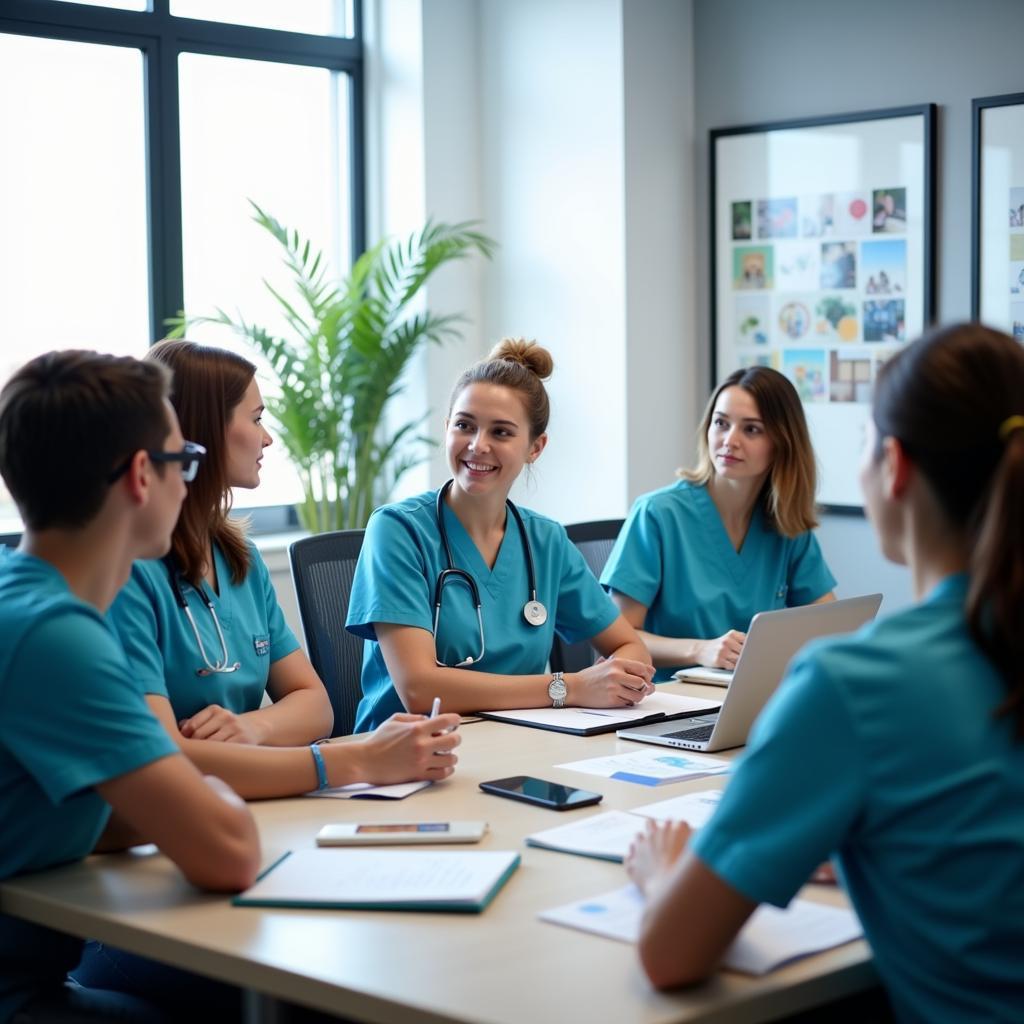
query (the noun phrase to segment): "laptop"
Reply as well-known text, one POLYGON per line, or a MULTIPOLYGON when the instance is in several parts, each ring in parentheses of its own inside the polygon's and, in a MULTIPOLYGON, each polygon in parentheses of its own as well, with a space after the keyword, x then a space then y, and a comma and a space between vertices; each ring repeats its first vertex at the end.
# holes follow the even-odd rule
POLYGON ((819 637, 853 632, 874 618, 882 599, 881 593, 825 603, 759 613, 752 618, 746 639, 720 710, 711 714, 620 730, 616 733, 620 738, 674 747, 710 752, 743 745, 754 721, 777 687, 790 660, 808 642, 819 637))

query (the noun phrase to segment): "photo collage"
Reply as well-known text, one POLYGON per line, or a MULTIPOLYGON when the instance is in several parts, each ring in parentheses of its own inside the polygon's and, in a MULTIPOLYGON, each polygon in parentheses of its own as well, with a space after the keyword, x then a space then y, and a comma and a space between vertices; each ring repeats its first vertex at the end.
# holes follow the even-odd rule
MULTIPOLYGON (((907 188, 882 187, 857 192, 743 200, 731 202, 731 284, 735 346, 740 366, 770 365, 790 377, 804 402, 868 403, 877 368, 906 340, 907 264, 907 188)), ((1024 224, 1019 233, 1020 311, 1024 315, 1024 224)), ((1021 211, 1024 215, 1024 189, 1020 189, 1021 211)))
POLYGON ((1015 187, 1010 189, 1009 202, 1009 238, 1010 314, 1011 334, 1020 341, 1024 343, 1024 187, 1015 187))

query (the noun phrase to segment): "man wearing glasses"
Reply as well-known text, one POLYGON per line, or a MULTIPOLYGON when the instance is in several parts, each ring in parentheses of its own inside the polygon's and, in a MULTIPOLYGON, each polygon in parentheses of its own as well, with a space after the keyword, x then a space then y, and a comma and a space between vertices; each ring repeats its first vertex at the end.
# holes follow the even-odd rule
MULTIPOLYGON (((16 372, 0 394, 0 471, 26 525, 19 550, 0 552, 0 879, 79 859, 90 853, 154 841, 192 883, 204 889, 234 891, 251 884, 259 867, 259 840, 249 810, 222 781, 200 775, 150 713, 104 615, 137 559, 165 555, 182 500, 205 452, 184 440, 167 397, 170 377, 160 364, 73 350, 40 356, 16 372)), ((129 996, 79 988, 64 981, 81 953, 81 941, 0 914, 0 1021, 141 1020, 160 1019, 146 1004, 129 996)))

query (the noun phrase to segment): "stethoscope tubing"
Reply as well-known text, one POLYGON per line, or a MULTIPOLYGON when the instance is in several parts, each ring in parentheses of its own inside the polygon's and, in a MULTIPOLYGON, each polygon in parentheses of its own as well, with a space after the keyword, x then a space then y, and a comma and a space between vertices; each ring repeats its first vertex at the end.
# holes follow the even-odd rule
POLYGON ((225 637, 214 606, 212 602, 201 586, 192 588, 197 594, 211 616, 221 648, 221 660, 211 660, 205 649, 198 627, 180 584, 181 577, 173 555, 168 555, 162 560, 167 568, 170 586, 176 602, 184 614, 193 634, 204 667, 195 670, 197 675, 205 677, 214 674, 225 674, 237 671, 240 667, 240 662, 231 663, 225 637))
MULTIPOLYGON (((485 638, 482 614, 482 603, 477 582, 469 571, 456 567, 444 518, 444 499, 454 481, 450 479, 439 489, 436 500, 436 520, 448 566, 440 571, 435 579, 433 634, 436 640, 444 588, 450 581, 457 580, 464 583, 469 588, 477 616, 480 639, 480 653, 475 657, 471 656, 454 666, 447 666, 435 656, 437 664, 444 667, 462 667, 480 662, 485 652, 485 638)), ((510 499, 506 498, 506 505, 516 522, 520 536, 526 564, 528 579, 529 599, 524 608, 524 616, 529 624, 535 626, 543 625, 547 617, 546 609, 537 600, 537 593, 535 567, 531 547, 523 519, 518 509, 510 499)))

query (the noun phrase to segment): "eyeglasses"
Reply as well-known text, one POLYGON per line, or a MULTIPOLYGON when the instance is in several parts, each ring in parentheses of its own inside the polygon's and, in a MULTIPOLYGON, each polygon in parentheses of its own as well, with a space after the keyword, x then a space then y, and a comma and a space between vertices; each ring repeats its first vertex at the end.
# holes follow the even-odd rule
MULTIPOLYGON (((185 441, 181 451, 156 451, 146 450, 150 460, 156 463, 169 463, 176 462, 181 463, 181 474, 184 482, 189 483, 195 479, 199 468, 207 453, 205 447, 195 442, 185 441)), ((135 453, 133 453, 108 476, 107 483, 112 484, 128 470, 135 453)))

